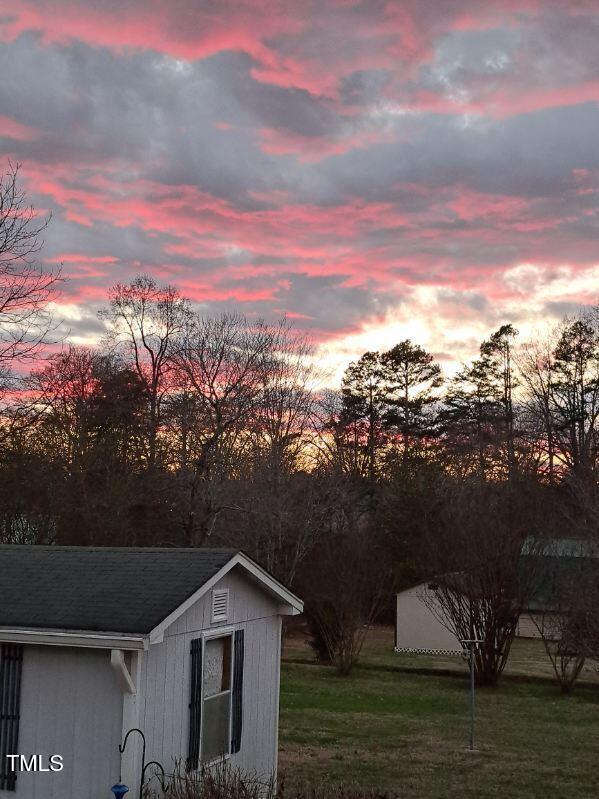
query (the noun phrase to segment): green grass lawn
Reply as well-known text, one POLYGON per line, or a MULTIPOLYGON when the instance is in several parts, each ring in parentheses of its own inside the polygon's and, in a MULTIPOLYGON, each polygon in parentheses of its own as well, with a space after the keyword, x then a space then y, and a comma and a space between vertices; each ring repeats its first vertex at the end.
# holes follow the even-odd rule
POLYGON ((459 658, 440 659, 393 654, 393 632, 381 627, 370 634, 360 664, 348 678, 337 677, 332 669, 311 664, 311 653, 300 635, 286 642, 281 685, 280 770, 289 784, 306 777, 310 782, 351 785, 391 792, 420 799, 451 797, 555 798, 599 796, 599 682, 595 668, 588 668, 573 697, 563 698, 553 682, 539 642, 516 641, 505 677, 498 689, 477 690, 476 727, 476 752, 468 751, 468 680, 465 666, 459 658))

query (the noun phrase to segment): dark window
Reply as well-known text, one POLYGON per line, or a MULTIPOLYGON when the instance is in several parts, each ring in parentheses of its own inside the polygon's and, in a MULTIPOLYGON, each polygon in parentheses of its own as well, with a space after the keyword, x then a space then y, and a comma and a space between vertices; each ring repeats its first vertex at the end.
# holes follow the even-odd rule
POLYGON ((20 701, 21 679, 23 650, 22 646, 11 644, 1 644, 0 649, 0 790, 14 791, 16 786, 16 773, 9 769, 10 763, 6 755, 18 754, 18 744, 20 701))

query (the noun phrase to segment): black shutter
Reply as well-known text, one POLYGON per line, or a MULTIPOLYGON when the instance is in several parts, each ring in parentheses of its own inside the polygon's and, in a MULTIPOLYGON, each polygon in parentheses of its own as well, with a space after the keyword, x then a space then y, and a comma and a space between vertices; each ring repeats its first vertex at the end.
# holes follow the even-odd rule
POLYGON ((16 772, 10 770, 7 755, 18 753, 19 716, 23 646, 8 644, 1 644, 0 649, 0 790, 14 791, 16 787, 16 772))
POLYGON ((243 680, 244 654, 244 629, 235 630, 234 641, 234 666, 233 679, 232 702, 231 745, 231 753, 239 752, 241 745, 242 728, 243 680))
POLYGON ((199 760, 202 701, 202 639, 198 638, 191 641, 191 663, 189 731, 188 754, 186 765, 188 771, 198 769, 199 760))

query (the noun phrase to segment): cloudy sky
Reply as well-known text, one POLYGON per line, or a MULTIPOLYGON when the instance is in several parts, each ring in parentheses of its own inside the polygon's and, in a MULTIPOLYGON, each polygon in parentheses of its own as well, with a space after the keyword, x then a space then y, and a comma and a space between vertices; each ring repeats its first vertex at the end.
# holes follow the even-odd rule
POLYGON ((48 263, 63 262, 66 277, 59 308, 78 343, 94 342, 101 328, 95 315, 110 285, 144 272, 175 285, 209 312, 230 308, 270 319, 286 314, 315 338, 333 368, 369 349, 385 348, 408 336, 433 351, 450 372, 452 364, 473 355, 481 339, 507 320, 527 334, 599 299, 599 0, 389 0, 76 0, 0 0, 0 158, 21 161, 23 181, 37 208, 54 214, 42 254, 48 263))

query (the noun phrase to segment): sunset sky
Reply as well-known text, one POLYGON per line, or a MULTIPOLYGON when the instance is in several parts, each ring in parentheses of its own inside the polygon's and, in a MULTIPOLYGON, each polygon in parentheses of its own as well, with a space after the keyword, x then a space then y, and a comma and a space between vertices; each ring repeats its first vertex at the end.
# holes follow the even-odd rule
POLYGON ((103 329, 95 314, 110 285, 144 272, 173 284, 207 311, 234 310, 271 319, 286 314, 318 341, 323 361, 335 369, 368 349, 388 348, 406 336, 432 350, 448 371, 475 353, 480 340, 504 322, 510 321, 526 336, 599 299, 599 1, 364 0, 270 0, 0 0, 0 158, 22 162, 22 181, 37 209, 53 213, 42 256, 49 265, 63 261, 66 278, 58 307, 77 343, 94 343, 103 329))

